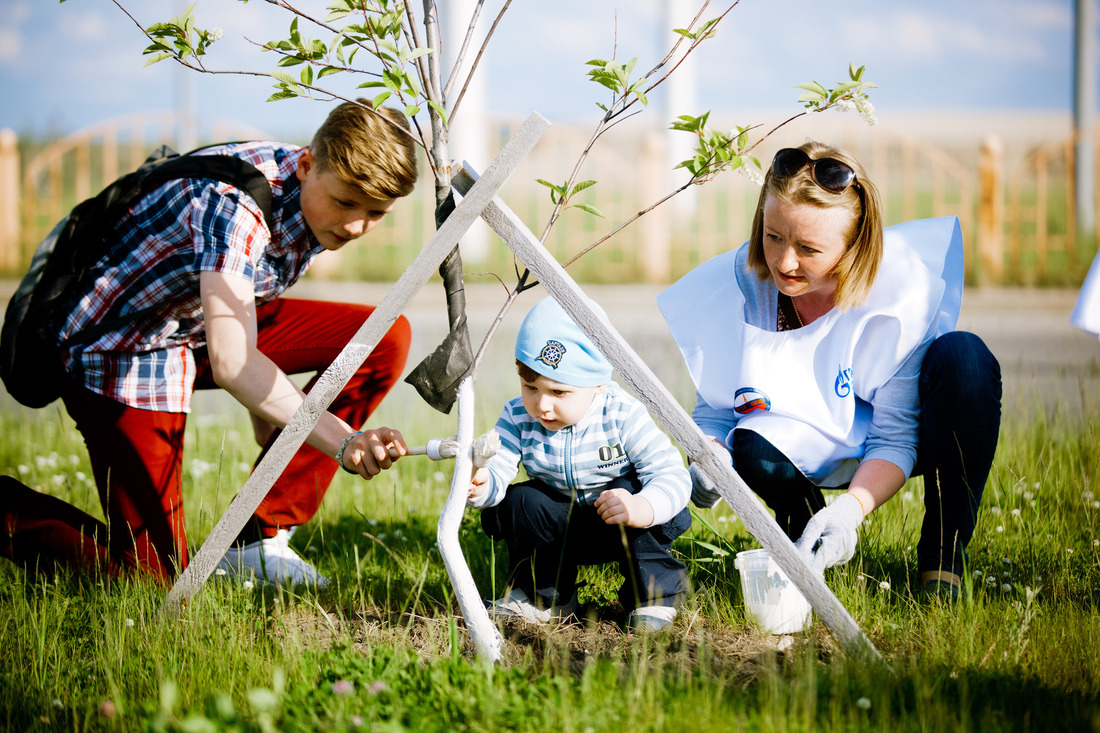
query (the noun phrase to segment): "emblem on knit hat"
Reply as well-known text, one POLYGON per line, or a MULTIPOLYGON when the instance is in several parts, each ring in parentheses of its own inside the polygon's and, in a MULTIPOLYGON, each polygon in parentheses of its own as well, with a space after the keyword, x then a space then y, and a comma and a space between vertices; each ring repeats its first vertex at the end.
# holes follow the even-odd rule
POLYGON ((536 360, 544 363, 556 370, 566 352, 566 348, 561 342, 554 340, 548 340, 538 356, 536 360))

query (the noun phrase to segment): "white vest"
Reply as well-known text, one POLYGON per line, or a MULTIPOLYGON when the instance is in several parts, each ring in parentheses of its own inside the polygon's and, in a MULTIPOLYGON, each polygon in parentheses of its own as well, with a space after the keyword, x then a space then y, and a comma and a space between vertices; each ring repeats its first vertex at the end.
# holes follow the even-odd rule
POLYGON ((931 339, 954 329, 961 305, 963 278, 962 236, 956 217, 912 221, 885 229, 883 259, 866 303, 843 313, 836 307, 804 328, 782 332, 757 328, 744 322, 745 293, 776 287, 771 280, 761 281, 747 267, 747 247, 720 255, 699 266, 657 297, 658 302, 699 393, 713 408, 734 410, 738 426, 758 432, 788 457, 803 474, 820 486, 838 486, 850 481, 863 454, 871 416, 871 403, 878 387, 886 383, 917 348, 926 348, 931 339))
POLYGON ((1097 253, 1083 284, 1071 316, 1071 323, 1080 328, 1095 335, 1100 336, 1100 253, 1097 253))

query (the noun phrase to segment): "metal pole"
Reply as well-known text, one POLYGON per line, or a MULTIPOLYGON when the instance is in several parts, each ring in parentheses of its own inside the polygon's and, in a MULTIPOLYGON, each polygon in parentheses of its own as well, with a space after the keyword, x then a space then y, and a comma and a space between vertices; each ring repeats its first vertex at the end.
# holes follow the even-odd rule
POLYGON ((1096 51, 1097 19, 1096 10, 1097 0, 1075 0, 1074 89, 1074 125, 1077 136, 1075 155, 1075 193, 1077 234, 1079 238, 1088 237, 1096 232, 1096 163, 1094 127, 1096 122, 1097 78, 1097 55, 1096 51))

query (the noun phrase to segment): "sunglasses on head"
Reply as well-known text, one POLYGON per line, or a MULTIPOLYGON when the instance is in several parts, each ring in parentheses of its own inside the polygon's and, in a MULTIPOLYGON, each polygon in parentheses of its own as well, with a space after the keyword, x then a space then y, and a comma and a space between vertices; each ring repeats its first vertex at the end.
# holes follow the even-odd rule
POLYGON ((783 178, 790 177, 808 165, 812 179, 818 186, 832 193, 841 193, 854 184, 857 177, 855 171, 842 161, 832 158, 811 159, 805 151, 793 148, 786 148, 778 151, 772 161, 771 170, 773 175, 783 178))

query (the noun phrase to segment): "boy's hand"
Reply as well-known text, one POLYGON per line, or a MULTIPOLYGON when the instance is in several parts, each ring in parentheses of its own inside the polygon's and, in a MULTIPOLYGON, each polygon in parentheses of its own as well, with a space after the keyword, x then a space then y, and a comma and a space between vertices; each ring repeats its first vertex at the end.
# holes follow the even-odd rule
POLYGON ((365 479, 369 479, 388 468, 400 457, 407 454, 407 446, 399 430, 386 427, 364 430, 352 438, 344 449, 341 458, 344 465, 358 473, 365 479))
POLYGON ((645 498, 635 495, 624 489, 617 488, 603 491, 593 504, 604 523, 609 525, 620 524, 637 528, 645 528, 652 524, 654 516, 652 507, 645 498))
POLYGON ((468 489, 468 500, 476 500, 483 496, 486 491, 490 477, 490 473, 488 467, 480 467, 473 474, 470 485, 468 489))

